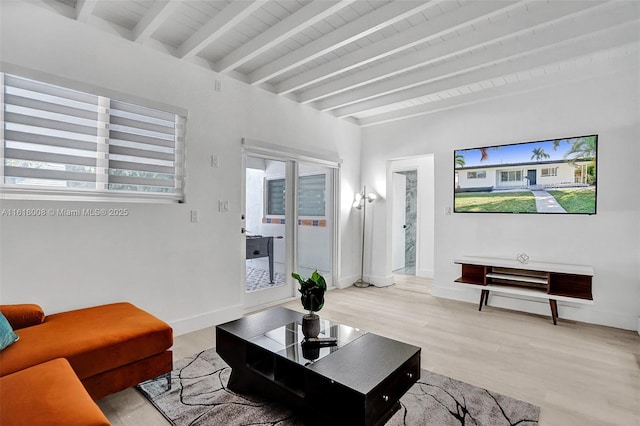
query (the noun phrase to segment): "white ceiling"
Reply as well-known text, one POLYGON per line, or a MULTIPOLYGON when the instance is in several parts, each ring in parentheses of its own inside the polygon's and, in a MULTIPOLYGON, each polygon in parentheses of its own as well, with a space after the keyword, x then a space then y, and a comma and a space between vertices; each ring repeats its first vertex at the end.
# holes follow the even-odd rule
MULTIPOLYGON (((32 0, 68 17, 183 60, 188 61, 364 126, 368 126, 456 107, 490 98, 530 90, 549 81, 560 84, 563 76, 587 77, 592 69, 606 69, 609 63, 637 63, 640 40, 640 2, 636 0, 619 1, 565 0, 421 0, 80 0, 32 0)), ((212 72, 212 85, 217 75, 212 72)))

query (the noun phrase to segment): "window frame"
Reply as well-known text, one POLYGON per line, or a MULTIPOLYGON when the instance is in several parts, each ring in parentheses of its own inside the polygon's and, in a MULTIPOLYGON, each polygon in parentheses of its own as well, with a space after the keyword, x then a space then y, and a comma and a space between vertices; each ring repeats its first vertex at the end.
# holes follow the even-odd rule
POLYGON ((522 170, 502 170, 504 171, 500 171, 500 182, 518 182, 522 181, 522 177, 523 175, 522 170), (514 179, 509 179, 511 173, 513 173, 514 177, 514 179), (507 178, 507 180, 504 180, 503 177, 506 172, 507 178), (520 175, 518 179, 518 174, 520 175))
MULTIPOLYGON (((106 135, 105 142, 97 142, 95 153, 97 164, 94 171, 89 172, 95 176, 95 188, 51 187, 44 185, 7 184, 5 178, 5 125, 3 124, 0 135, 1 142, 0 151, 2 158, 0 162, 0 199, 25 200, 49 200, 82 201, 162 203, 181 203, 185 201, 186 164, 186 122, 188 114, 186 109, 161 103, 114 91, 42 73, 5 65, 0 70, 0 118, 5 124, 5 75, 33 81, 45 85, 50 85, 100 98, 99 108, 106 108, 106 127, 103 131, 98 127, 98 131, 106 135), (174 170, 172 180, 176 192, 134 191, 109 188, 109 183, 116 183, 109 180, 109 144, 111 113, 111 101, 132 105, 140 109, 154 110, 173 115, 174 131, 171 149, 175 153, 172 162, 174 170)), ((43 146, 55 146, 44 143, 43 146)), ((102 109, 98 114, 105 114, 102 109)), ((95 152, 89 149, 88 153, 95 152)))
POLYGON ((486 179, 486 171, 468 171, 467 174, 467 179, 486 179))

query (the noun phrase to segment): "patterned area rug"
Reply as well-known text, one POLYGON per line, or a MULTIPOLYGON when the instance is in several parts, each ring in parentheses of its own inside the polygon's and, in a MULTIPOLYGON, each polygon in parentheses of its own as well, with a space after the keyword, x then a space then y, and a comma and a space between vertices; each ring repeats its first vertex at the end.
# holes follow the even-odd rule
MULTIPOLYGON (((212 348, 196 355, 177 361, 172 376, 172 389, 167 391, 167 381, 164 376, 140 384, 138 388, 174 426, 199 425, 215 425, 236 426, 255 425, 304 426, 302 422, 286 407, 257 396, 236 394, 225 387, 231 370, 212 348)), ((401 398, 401 407, 386 424, 386 426, 417 425, 423 426, 472 425, 498 426, 503 425, 519 425, 523 426, 538 425, 539 407, 422 369, 420 380, 401 398)))

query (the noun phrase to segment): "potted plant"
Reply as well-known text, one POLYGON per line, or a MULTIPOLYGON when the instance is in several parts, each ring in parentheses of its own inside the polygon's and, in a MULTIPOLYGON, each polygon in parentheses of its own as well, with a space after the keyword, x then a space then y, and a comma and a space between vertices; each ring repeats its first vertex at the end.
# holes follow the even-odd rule
POLYGON ((323 276, 316 270, 309 278, 303 279, 298 273, 292 273, 292 277, 298 280, 300 287, 298 290, 301 294, 301 302, 303 306, 310 313, 303 315, 302 330, 305 337, 317 337, 320 331, 319 315, 314 314, 323 308, 324 304, 324 294, 327 288, 326 282, 323 276))

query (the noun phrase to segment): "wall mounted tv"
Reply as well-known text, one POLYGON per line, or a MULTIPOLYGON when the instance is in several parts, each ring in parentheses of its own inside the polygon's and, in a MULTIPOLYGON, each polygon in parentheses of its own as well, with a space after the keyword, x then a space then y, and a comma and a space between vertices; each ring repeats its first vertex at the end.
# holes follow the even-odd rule
POLYGON ((454 213, 497 213, 596 214, 597 194, 597 135, 583 136, 455 150, 454 155, 454 213))

